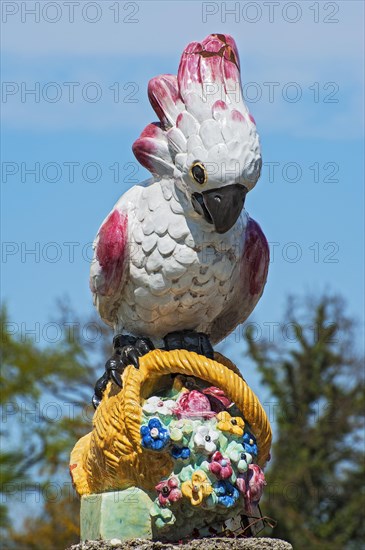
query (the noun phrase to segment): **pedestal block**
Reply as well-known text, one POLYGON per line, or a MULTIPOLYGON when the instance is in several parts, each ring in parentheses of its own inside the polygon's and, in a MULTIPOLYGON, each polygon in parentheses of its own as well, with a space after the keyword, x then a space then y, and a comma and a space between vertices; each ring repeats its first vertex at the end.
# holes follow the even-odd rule
MULTIPOLYGON (((82 541, 101 539, 105 541, 114 539, 125 540, 135 539, 154 540, 163 540, 164 536, 156 527, 150 513, 154 500, 154 495, 135 487, 131 487, 123 491, 115 491, 83 496, 81 500, 80 527, 82 541)), ((206 525, 200 524, 196 534, 200 537, 211 537, 213 530, 218 534, 222 534, 228 530, 233 532, 242 527, 241 517, 237 516, 224 521, 219 521, 206 525)), ((173 526, 173 530, 169 530, 165 540, 178 541, 188 537, 191 533, 191 523, 187 523, 173 526)), ((259 520, 251 529, 252 534, 260 531, 263 527, 263 523, 259 520)), ((249 524, 255 517, 259 517, 259 510, 255 507, 251 517, 247 516, 246 520, 249 524)))
POLYGON ((134 487, 122 491, 115 491, 83 496, 81 499, 81 511, 80 520, 81 540, 97 540, 99 539, 108 540, 116 538, 123 540, 134 538, 152 539, 152 534, 151 517, 149 511, 154 501, 146 492, 134 487))

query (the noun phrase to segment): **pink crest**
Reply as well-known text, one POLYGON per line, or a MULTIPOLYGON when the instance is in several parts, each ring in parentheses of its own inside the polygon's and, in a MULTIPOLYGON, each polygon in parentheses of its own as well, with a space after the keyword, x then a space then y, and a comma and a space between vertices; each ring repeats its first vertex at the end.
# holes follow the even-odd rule
POLYGON ((162 129, 160 123, 151 123, 143 131, 140 137, 133 143, 132 150, 138 161, 153 174, 172 174, 173 170, 173 165, 170 153, 168 148, 168 144, 165 132, 162 129))
POLYGON ((201 42, 193 42, 187 45, 181 57, 177 76, 168 74, 158 76, 150 80, 148 87, 148 94, 150 102, 161 123, 148 126, 133 145, 133 151, 139 162, 153 174, 171 177, 174 173, 174 158, 179 151, 178 143, 169 144, 169 131, 174 128, 179 128, 186 139, 198 130, 195 125, 213 117, 217 121, 227 116, 228 107, 227 103, 232 103, 232 90, 235 90, 238 106, 232 113, 232 121, 241 122, 246 120, 244 114, 248 111, 241 99, 240 64, 236 44, 231 36, 223 34, 211 34, 201 42))
POLYGON ((182 55, 178 72, 178 79, 180 94, 183 99, 190 90, 192 82, 205 83, 215 83, 223 86, 225 92, 232 89, 232 84, 228 84, 227 80, 231 80, 240 83, 240 63, 236 44, 231 36, 222 34, 211 34, 200 43, 193 42, 186 47, 182 55))
POLYGON ((155 122, 147 125, 142 132, 140 136, 140 138, 163 138, 163 132, 161 129, 161 124, 157 122, 155 122))
POLYGON ((180 95, 176 76, 166 74, 154 78, 149 81, 148 88, 148 96, 152 106, 164 128, 167 129, 174 125, 178 115, 184 107, 180 95))

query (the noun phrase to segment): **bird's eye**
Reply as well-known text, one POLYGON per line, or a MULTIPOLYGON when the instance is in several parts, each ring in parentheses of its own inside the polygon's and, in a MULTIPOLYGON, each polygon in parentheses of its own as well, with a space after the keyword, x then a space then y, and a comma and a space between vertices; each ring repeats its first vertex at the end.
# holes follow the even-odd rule
POLYGON ((202 185, 206 183, 207 179, 207 174, 206 170, 204 166, 201 162, 196 162, 192 165, 191 170, 191 174, 193 178, 198 184, 202 185))

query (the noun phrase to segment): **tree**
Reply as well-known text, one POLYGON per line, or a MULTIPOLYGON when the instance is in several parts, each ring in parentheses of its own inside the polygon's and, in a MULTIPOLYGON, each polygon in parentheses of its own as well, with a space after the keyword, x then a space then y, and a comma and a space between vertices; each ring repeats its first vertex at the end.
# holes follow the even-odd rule
POLYGON ((0 454, 2 502, 0 512, 4 548, 21 548, 27 550, 50 548, 63 550, 67 546, 78 541, 79 503, 67 476, 70 451, 78 439, 90 430, 93 410, 90 401, 96 379, 102 374, 105 359, 110 353, 111 336, 108 330, 99 325, 95 317, 85 320, 78 318, 74 312, 59 304, 57 320, 52 322, 57 338, 50 334, 48 341, 38 342, 17 331, 18 325, 10 321, 6 308, 1 309, 0 316, 2 330, 1 339, 1 394, 2 424, 1 429, 2 445, 0 454), (15 526, 8 509, 19 501, 23 502, 23 510, 29 517, 24 523, 21 534, 15 526))
POLYGON ((324 296, 319 299, 289 300, 285 320, 277 334, 280 338, 257 342, 252 330, 247 330, 248 355, 254 361, 265 385, 269 388, 275 404, 271 409, 271 417, 275 416, 276 428, 271 460, 267 472, 268 484, 262 506, 265 514, 278 520, 273 536, 280 537, 291 542, 295 549, 360 549, 365 539, 363 516, 365 505, 363 448, 361 444, 364 404, 362 364, 355 350, 356 325, 346 314, 343 300, 335 296, 324 296))

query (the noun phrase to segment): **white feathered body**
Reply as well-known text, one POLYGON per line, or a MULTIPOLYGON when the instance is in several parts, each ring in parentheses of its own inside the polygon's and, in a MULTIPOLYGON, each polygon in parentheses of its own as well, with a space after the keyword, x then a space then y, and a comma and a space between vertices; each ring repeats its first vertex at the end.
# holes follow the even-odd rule
POLYGON ((103 320, 114 328, 116 333, 126 333, 151 338, 156 346, 161 347, 164 335, 181 330, 193 330, 206 333, 213 343, 220 341, 250 314, 262 294, 266 278, 269 258, 267 242, 258 224, 250 218, 243 207, 245 193, 253 188, 260 175, 261 163, 260 145, 255 123, 243 100, 240 79, 240 67, 237 49, 233 39, 227 35, 213 34, 200 43, 191 43, 184 50, 177 75, 162 75, 151 80, 148 89, 150 101, 161 122, 147 125, 133 146, 133 151, 140 163, 151 171, 153 179, 144 185, 137 185, 122 196, 100 228, 94 244, 95 250, 90 282, 95 304, 103 320))
MULTIPOLYGON (((210 334, 212 327, 223 311, 228 310, 236 298, 234 293, 239 289, 240 266, 244 243, 244 237, 248 216, 244 210, 233 228, 224 235, 217 234, 211 224, 203 223, 192 209, 188 217, 182 208, 183 195, 175 186, 173 180, 160 180, 146 186, 135 186, 122 196, 114 208, 127 218, 127 251, 118 290, 111 296, 95 293, 95 302, 103 319, 118 332, 126 332, 150 337, 156 345, 160 345, 162 337, 173 330, 193 329, 210 334)), ((92 287, 101 290, 106 281, 99 263, 95 258, 91 272, 92 287)), ((98 235, 93 246, 97 249, 99 241, 98 235)))

